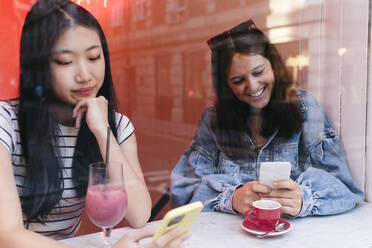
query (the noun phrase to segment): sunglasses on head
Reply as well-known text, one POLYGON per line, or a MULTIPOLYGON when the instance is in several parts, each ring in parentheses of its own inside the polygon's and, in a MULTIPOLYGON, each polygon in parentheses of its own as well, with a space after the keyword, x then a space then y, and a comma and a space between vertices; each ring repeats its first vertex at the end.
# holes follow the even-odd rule
POLYGON ((254 22, 250 19, 249 20, 242 23, 234 27, 229 30, 223 32, 207 40, 207 43, 210 49, 212 50, 222 44, 228 39, 232 40, 231 35, 240 34, 246 33, 246 32, 257 28, 254 22))

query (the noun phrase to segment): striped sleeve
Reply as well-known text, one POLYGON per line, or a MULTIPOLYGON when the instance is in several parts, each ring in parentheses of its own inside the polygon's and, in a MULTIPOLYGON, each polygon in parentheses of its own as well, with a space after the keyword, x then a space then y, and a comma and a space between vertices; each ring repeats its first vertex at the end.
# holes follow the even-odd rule
POLYGON ((16 118, 13 108, 8 103, 1 101, 0 102, 0 143, 4 145, 9 151, 12 155, 13 151, 14 153, 16 136, 15 133, 15 128, 12 123, 12 119, 16 118))
POLYGON ((132 123, 129 119, 129 118, 122 114, 118 113, 116 113, 116 118, 118 137, 118 143, 121 144, 131 136, 134 132, 134 127, 132 123))

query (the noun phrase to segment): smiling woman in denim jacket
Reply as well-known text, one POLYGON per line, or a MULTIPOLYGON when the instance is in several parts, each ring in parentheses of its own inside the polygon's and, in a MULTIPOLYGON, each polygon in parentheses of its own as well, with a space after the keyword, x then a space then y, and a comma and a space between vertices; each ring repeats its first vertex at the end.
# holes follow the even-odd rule
POLYGON ((325 215, 342 213, 352 208, 359 202, 363 201, 363 193, 354 182, 349 171, 342 144, 335 131, 332 123, 311 94, 305 91, 295 89, 291 81, 282 59, 273 45, 263 33, 249 20, 208 40, 208 44, 212 51, 212 65, 214 85, 217 98, 215 106, 206 110, 202 116, 192 144, 185 152, 171 174, 171 190, 173 207, 199 200, 205 204, 204 211, 218 211, 243 214, 251 208, 251 203, 258 199, 271 199, 282 203, 282 213, 298 217, 313 215, 325 215), (273 189, 258 183, 257 178, 260 163, 266 161, 289 161, 291 165, 290 179, 275 182, 273 189))

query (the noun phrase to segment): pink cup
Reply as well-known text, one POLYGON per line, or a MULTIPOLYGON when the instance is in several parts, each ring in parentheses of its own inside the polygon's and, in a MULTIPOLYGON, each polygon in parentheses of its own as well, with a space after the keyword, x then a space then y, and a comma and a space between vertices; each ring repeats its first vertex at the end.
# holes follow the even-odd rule
POLYGON ((279 221, 281 212, 281 204, 275 201, 269 200, 257 200, 252 203, 252 204, 254 208, 250 210, 245 213, 246 220, 247 220, 260 229, 266 231, 270 231, 274 229, 277 225, 279 221))

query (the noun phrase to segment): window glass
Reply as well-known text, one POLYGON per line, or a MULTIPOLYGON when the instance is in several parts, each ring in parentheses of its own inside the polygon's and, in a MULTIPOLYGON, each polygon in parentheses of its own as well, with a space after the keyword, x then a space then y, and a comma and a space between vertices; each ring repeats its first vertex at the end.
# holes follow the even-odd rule
MULTIPOLYGON (((111 69, 119 104, 118 110, 130 118, 133 123, 137 137, 139 157, 154 206, 169 188, 170 173, 186 149, 191 143, 201 115, 205 109, 215 104, 215 92, 212 75, 211 52, 206 42, 210 38, 250 18, 269 38, 281 55, 295 86, 310 91, 332 120, 343 141, 353 177, 362 189, 366 183, 370 190, 372 179, 364 174, 368 166, 366 160, 366 138, 368 103, 367 88, 368 62, 370 58, 368 52, 368 4, 355 4, 351 1, 293 0, 101 0, 73 0, 78 4, 86 8, 98 19, 104 30, 109 45, 111 69)), ((9 0, 0 2, 0 13, 2 17, 0 24, 0 88, 0 98, 4 100, 19 97, 19 47, 20 33, 25 17, 35 0, 9 0)), ((154 219, 160 219, 170 207, 169 201, 154 219)), ((91 232, 95 229, 83 224, 80 234, 91 232)))

